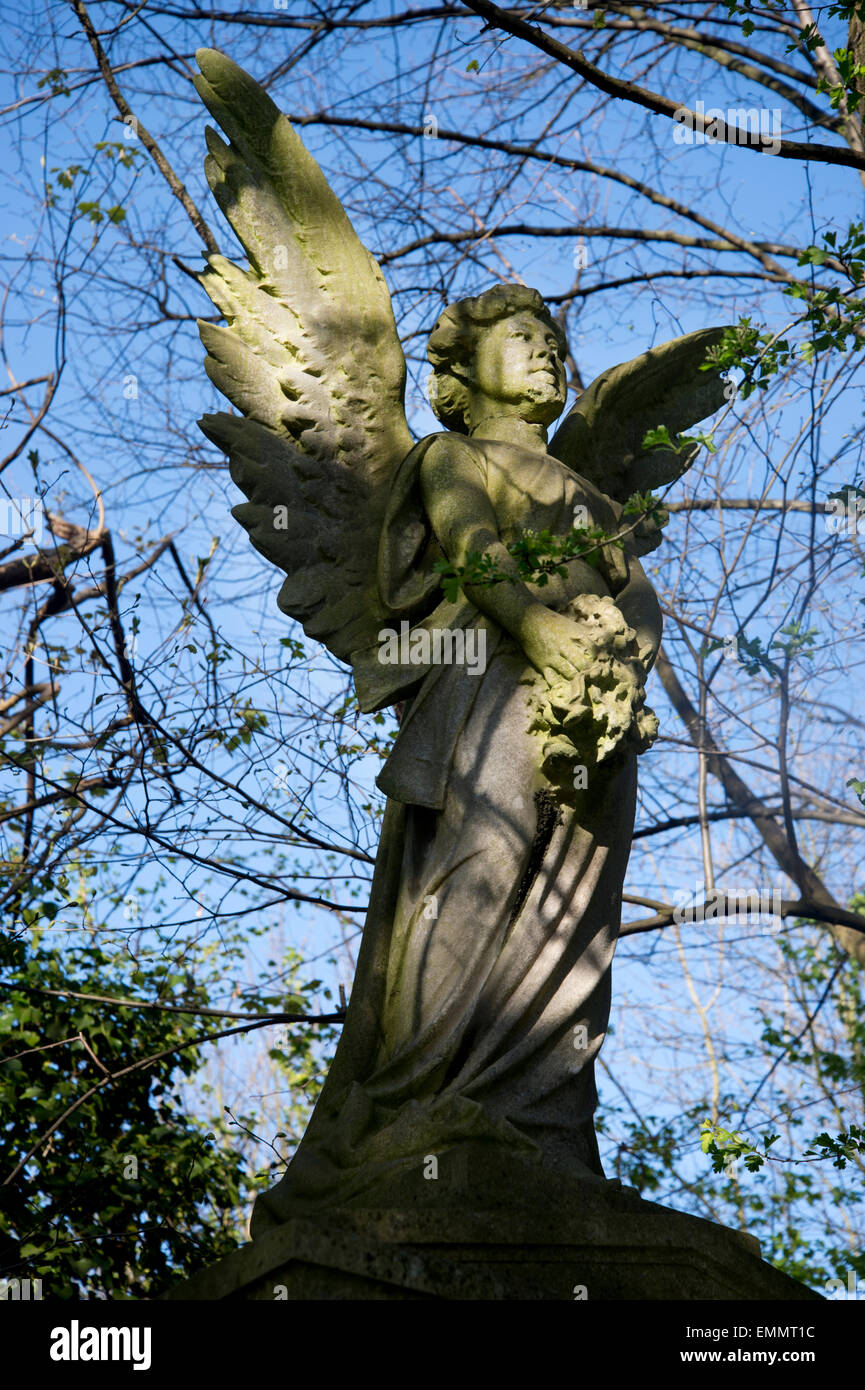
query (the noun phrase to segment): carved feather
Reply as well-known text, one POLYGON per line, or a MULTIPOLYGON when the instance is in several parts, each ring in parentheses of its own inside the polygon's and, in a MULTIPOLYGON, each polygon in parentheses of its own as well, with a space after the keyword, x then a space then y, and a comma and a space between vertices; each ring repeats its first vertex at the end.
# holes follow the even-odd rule
POLYGON ((718 370, 700 371, 708 349, 720 342, 724 329, 712 326, 652 348, 630 361, 608 369, 580 396, 560 426, 549 447, 549 452, 622 504, 635 492, 645 493, 676 481, 691 465, 700 446, 695 444, 679 455, 663 449, 643 450, 642 441, 648 431, 665 424, 673 439, 717 411, 725 403, 724 384, 718 370))
POLYGON ((248 531, 254 547, 288 574, 278 604, 342 660, 372 640, 378 622, 375 557, 388 480, 413 443, 404 415, 405 364, 386 284, 377 263, 360 241, 338 199, 289 122, 258 83, 218 50, 200 49, 196 90, 228 138, 228 144, 208 128, 205 170, 212 192, 249 258, 248 272, 222 256, 210 256, 199 281, 226 320, 226 327, 199 322, 209 377, 240 413, 207 415, 199 422, 206 435, 228 455, 231 477, 250 500, 231 512, 248 531))

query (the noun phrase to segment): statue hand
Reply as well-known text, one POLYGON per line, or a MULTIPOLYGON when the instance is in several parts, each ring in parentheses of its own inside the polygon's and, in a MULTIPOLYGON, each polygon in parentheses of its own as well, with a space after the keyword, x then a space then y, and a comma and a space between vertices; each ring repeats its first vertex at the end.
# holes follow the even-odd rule
POLYGON ((636 635, 611 597, 583 594, 574 599, 566 616, 539 605, 526 614, 520 630, 519 639, 528 658, 551 685, 572 680, 577 673, 586 673, 600 656, 626 661, 637 657, 636 635))
POLYGON ((524 627, 519 636, 520 643, 529 661, 544 677, 550 686, 573 679, 587 665, 584 640, 579 627, 573 620, 539 604, 537 610, 526 615, 524 627))
POLYGON ((545 678, 547 688, 534 696, 536 713, 531 727, 544 737, 542 768, 550 782, 567 790, 572 783, 574 765, 586 766, 603 764, 628 749, 639 753, 649 746, 657 734, 657 720, 645 706, 646 670, 635 634, 611 597, 583 594, 572 601, 568 616, 548 610, 536 615, 523 644, 527 655, 545 678))

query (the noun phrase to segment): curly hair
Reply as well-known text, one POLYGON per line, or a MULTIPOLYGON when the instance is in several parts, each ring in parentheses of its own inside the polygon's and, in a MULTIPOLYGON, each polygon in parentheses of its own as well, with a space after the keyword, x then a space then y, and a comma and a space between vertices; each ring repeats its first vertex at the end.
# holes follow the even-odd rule
POLYGON ((564 362, 568 351, 566 338, 559 325, 552 317, 538 290, 519 284, 496 285, 477 297, 463 299, 448 306, 440 315, 429 338, 427 356, 434 368, 427 383, 432 410, 447 429, 468 434, 467 416, 469 395, 467 384, 452 370, 456 364, 472 360, 479 331, 525 310, 531 312, 555 333, 559 358, 564 362))

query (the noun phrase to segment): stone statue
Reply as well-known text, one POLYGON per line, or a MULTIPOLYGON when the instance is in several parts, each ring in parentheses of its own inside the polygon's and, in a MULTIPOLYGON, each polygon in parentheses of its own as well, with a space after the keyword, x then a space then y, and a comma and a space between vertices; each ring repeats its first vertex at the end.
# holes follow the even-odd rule
POLYGON ((199 278, 227 325, 200 324, 209 377, 240 412, 204 416, 201 428, 229 457, 231 477, 249 500, 232 510, 259 551, 286 573, 278 605, 353 670, 360 709, 400 708, 399 733, 378 780, 387 802, 356 977, 337 1053, 305 1136, 281 1183, 256 1203, 253 1234, 296 1214, 392 1201, 434 1159, 441 1181, 460 1171, 474 1203, 496 1188, 502 1201, 533 1171, 554 1182, 602 1176, 593 1123, 596 1095, 593 1066, 608 1024, 611 970, 635 811, 637 757, 658 729, 643 690, 662 635, 660 609, 638 558, 660 541, 658 508, 633 496, 672 482, 690 465, 698 447, 643 449, 644 435, 662 424, 677 433, 716 411, 725 401, 719 371, 703 366, 722 329, 693 332, 604 373, 578 400, 548 447, 547 431, 566 401, 565 338, 537 291, 505 284, 445 308, 429 337, 432 405, 444 429, 415 443, 404 415, 405 364, 384 279, 298 135, 262 89, 222 53, 201 49, 197 90, 230 142, 208 130, 207 178, 250 261, 248 272, 214 254, 199 278), (561 560, 527 579, 519 564, 519 541, 545 535, 573 544, 561 560), (475 577, 446 597, 441 583, 446 569, 475 577), (457 1160, 470 1150, 476 1160, 471 1180, 457 1160))

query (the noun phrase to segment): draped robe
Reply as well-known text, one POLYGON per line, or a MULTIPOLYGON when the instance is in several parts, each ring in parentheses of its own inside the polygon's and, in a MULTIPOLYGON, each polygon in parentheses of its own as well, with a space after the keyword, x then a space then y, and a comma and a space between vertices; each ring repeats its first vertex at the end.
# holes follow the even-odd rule
MULTIPOLYGON (((371 709, 406 700, 399 733, 377 783, 388 797, 353 989, 338 1049, 305 1134, 281 1182, 256 1202, 253 1234, 294 1214, 353 1204, 386 1204, 389 1183, 471 1140, 567 1175, 602 1174, 593 1122, 597 1098, 593 1069, 609 1016, 612 960, 620 923, 622 886, 630 850, 636 799, 636 755, 632 752, 590 770, 588 787, 562 799, 542 774, 542 739, 530 730, 532 698, 545 684, 512 638, 470 603, 444 604, 430 560, 440 552, 424 507, 419 469, 432 435, 414 448, 394 477, 379 555, 379 591, 395 623, 407 614, 416 627, 475 626, 486 632, 486 669, 476 675, 465 665, 383 667, 373 651, 355 654, 355 674, 361 707, 371 709)), ((581 504, 578 522, 615 530, 620 516, 610 499, 552 457, 498 442, 458 438, 467 460, 493 504, 501 538, 507 543, 527 528, 567 535, 581 504)), ((533 591, 542 602, 562 613, 580 593, 616 596, 638 563, 633 555, 605 546, 597 569, 578 559, 567 564, 567 575, 533 591)))

